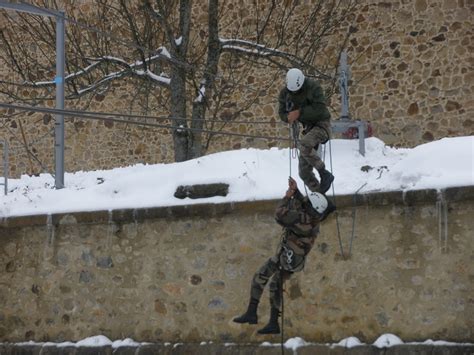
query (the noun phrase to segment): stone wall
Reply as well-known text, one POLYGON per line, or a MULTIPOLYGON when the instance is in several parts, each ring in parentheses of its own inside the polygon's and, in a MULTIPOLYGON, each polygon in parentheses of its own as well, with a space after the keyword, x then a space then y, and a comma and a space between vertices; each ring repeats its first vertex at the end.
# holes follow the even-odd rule
MULTIPOLYGON (((473 93, 474 78, 472 53, 473 49, 472 13, 474 4, 471 0, 418 0, 414 1, 398 0, 389 1, 361 0, 356 12, 350 15, 341 26, 341 33, 350 28, 352 35, 347 47, 352 74, 350 89, 351 116, 355 119, 371 120, 375 135, 391 145, 409 147, 444 137, 470 135, 474 134, 473 117, 474 108, 473 93)), ((99 121, 86 121, 75 118, 66 122, 65 170, 70 171, 102 169, 139 163, 156 163, 173 161, 174 156, 170 131, 99 121)), ((16 176, 54 170, 54 152, 52 131, 54 121, 50 115, 36 114, 32 115, 22 114, 11 118, 2 118, 0 138, 9 140, 11 146, 10 163, 12 177, 16 176), (29 152, 23 147, 26 141, 29 152), (33 153, 42 164, 33 158, 33 153)), ((270 125, 251 124, 229 125, 223 130, 244 134, 288 137, 286 125, 279 122, 276 111, 276 97, 284 79, 284 71, 275 72, 262 65, 249 70, 241 85, 259 94, 252 106, 243 112, 239 119, 249 121, 270 121, 270 125), (271 87, 265 86, 269 79, 276 79, 271 87)), ((124 82, 110 86, 107 95, 97 94, 86 104, 89 110, 107 112, 128 112, 135 92, 124 82)), ((249 147, 264 148, 286 145, 283 141, 217 135, 212 140, 207 153, 249 147)), ((232 24, 239 25, 241 16, 250 5, 242 2, 243 9, 233 3, 226 3, 222 20, 224 34, 232 34, 232 24)), ((251 96, 237 90, 227 105, 238 107, 251 100, 251 96)), ((334 94, 331 101, 333 118, 338 118, 339 96, 334 94)), ((205 22, 205 8, 197 5, 195 16, 205 22)), ((306 6, 311 6, 311 2, 305 2, 294 10, 304 12, 306 6)), ((229 112, 223 110, 217 118, 224 119, 229 112)), ((82 106, 68 101, 69 108, 82 106)), ((44 104, 52 108, 55 104, 50 100, 44 104)), ((326 52, 331 53, 336 49, 329 45, 326 52)), ((9 75, 0 67, 2 78, 9 75)), ((164 112, 150 112, 161 116, 164 112)), ((80 4, 90 9, 90 4, 80 4)), ((334 54, 334 65, 338 57, 334 54)))
POLYGON ((447 136, 473 135, 474 129, 474 115, 473 86, 474 82, 473 59, 469 53, 473 51, 473 1, 442 0, 438 1, 417 0, 415 1, 367 1, 359 13, 354 14, 356 31, 350 41, 349 49, 354 83, 351 87, 351 107, 355 118, 363 118, 373 121, 375 128, 375 134, 387 143, 400 146, 411 146, 447 136))
MULTIPOLYGON (((276 200, 244 203, 199 205, 137 210, 125 210, 11 218, 3 220, 0 229, 0 342, 78 340, 101 333, 111 339, 133 338, 138 341, 230 342, 245 343, 263 341, 256 334, 257 326, 244 326, 233 323, 232 318, 245 310, 249 294, 249 284, 254 272, 275 250, 282 230, 272 218, 276 200)), ((324 224, 303 272, 295 274, 285 287, 285 337, 300 336, 312 342, 334 342, 353 335, 370 345, 382 334, 394 333, 405 341, 440 339, 461 342, 474 340, 474 244, 472 239, 474 188, 451 188, 439 194, 434 190, 358 195, 352 252, 349 258, 353 209, 352 195, 338 198, 341 239, 346 258, 340 252, 335 217, 330 217, 324 224)), ((259 312, 261 325, 268 320, 268 293, 264 292, 259 312)), ((280 337, 268 337, 275 343, 280 337)))

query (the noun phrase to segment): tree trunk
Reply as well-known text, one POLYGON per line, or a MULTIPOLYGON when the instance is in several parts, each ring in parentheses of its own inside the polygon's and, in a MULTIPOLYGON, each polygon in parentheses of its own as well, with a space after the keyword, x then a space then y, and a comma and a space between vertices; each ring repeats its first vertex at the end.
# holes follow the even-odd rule
MULTIPOLYGON (((173 134, 174 149, 176 162, 182 162, 190 159, 188 150, 190 133, 187 128, 188 126, 186 118, 186 107, 187 103, 186 96, 186 67, 183 65, 174 65, 171 70, 171 80, 170 84, 171 94, 170 105, 171 103, 170 111, 174 129, 173 134)), ((179 12, 180 13, 179 28, 181 39, 181 43, 177 44, 175 38, 169 38, 171 47, 175 57, 182 63, 185 63, 188 49, 192 3, 188 0, 181 0, 179 12)))
POLYGON ((184 70, 177 67, 172 69, 172 73, 171 75, 172 79, 170 83, 171 94, 170 101, 170 116, 173 128, 173 138, 175 158, 176 163, 188 160, 188 139, 189 133, 187 129, 186 114, 186 80, 184 70))
POLYGON ((219 39, 218 14, 218 0, 210 0, 208 11, 208 33, 209 31, 208 43, 207 60, 203 75, 203 79, 200 84, 198 96, 193 103, 192 119, 191 126, 194 130, 189 132, 190 138, 188 148, 188 155, 189 159, 195 158, 203 155, 202 133, 198 130, 203 128, 206 111, 208 105, 215 85, 215 79, 217 74, 219 59, 221 53, 219 39))

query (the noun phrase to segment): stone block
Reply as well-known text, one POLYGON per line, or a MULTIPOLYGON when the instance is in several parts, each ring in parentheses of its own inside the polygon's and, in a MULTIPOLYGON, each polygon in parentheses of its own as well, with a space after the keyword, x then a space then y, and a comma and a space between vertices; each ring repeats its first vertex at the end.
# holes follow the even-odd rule
POLYGON ((173 349, 174 351, 174 349, 173 345, 157 344, 148 344, 144 345, 141 345, 137 350, 135 354, 138 355, 153 355, 158 354, 163 355, 174 354, 173 349))
POLYGON ((310 344, 312 345, 308 345, 297 348, 296 354, 299 355, 309 355, 318 354, 322 355, 339 354, 343 355, 343 352, 337 352, 340 350, 344 351, 345 348, 340 347, 330 348, 328 346, 316 344, 310 344), (331 351, 335 351, 334 353, 331 351))
POLYGON ((451 187, 444 190, 445 197, 447 201, 455 201, 474 200, 474 186, 466 186, 462 187, 451 187))
POLYGON ((157 207, 155 208, 146 208, 136 209, 135 211, 136 220, 137 222, 141 222, 146 220, 153 219, 166 218, 170 216, 170 209, 167 207, 157 207))
POLYGON ((474 354, 474 345, 465 345, 467 346, 459 345, 452 345, 450 346, 433 346, 431 355, 470 355, 474 354))
POLYGON ((135 355, 138 349, 138 347, 134 346, 123 346, 113 349, 113 355, 135 355))
POLYGON ((14 344, 5 344, 0 347, 0 354, 5 355, 40 355, 41 349, 41 345, 26 345, 18 346, 14 344))
POLYGON ((76 352, 75 355, 111 355, 113 351, 111 347, 112 346, 102 346, 98 347, 78 347, 76 352))
POLYGON ((28 216, 12 217, 2 219, 2 226, 6 228, 10 228, 25 227, 30 226, 45 225, 47 220, 47 216, 45 215, 32 215, 28 216))
POLYGON ((381 206, 393 204, 403 204, 403 196, 401 191, 390 191, 386 192, 382 192, 366 194, 363 194, 365 200, 367 205, 374 206, 381 206))
POLYGON ((106 223, 110 220, 110 215, 109 211, 95 211, 91 212, 80 212, 74 213, 74 218, 75 216, 76 223, 80 224, 101 223, 106 223))
POLYGON ((40 355, 76 355, 77 353, 78 348, 74 346, 59 347, 55 345, 51 346, 42 346, 40 355))
POLYGON ((432 352, 433 348, 432 346, 422 345, 418 345, 400 344, 402 345, 397 345, 384 349, 385 350, 384 355, 430 355, 432 352))
POLYGON ((386 349, 380 349, 374 346, 370 345, 363 345, 361 346, 357 346, 350 348, 345 349, 345 350, 344 354, 355 355, 381 355, 385 354, 386 349))
POLYGON ((426 189, 424 190, 410 190, 405 192, 403 196, 403 201, 404 199, 405 204, 410 206, 419 203, 433 203, 437 202, 438 194, 437 190, 433 189, 426 189))
POLYGON ((178 187, 174 195, 175 197, 180 199, 189 198, 194 199, 207 198, 217 196, 227 196, 229 187, 229 185, 225 183, 215 183, 213 184, 206 184, 188 185, 184 186, 182 185, 178 187))

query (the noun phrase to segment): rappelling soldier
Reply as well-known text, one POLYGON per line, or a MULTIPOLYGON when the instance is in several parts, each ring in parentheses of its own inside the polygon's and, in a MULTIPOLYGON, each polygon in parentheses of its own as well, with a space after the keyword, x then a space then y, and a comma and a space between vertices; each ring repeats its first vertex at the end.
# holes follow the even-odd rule
POLYGON ((305 77, 301 70, 294 68, 288 71, 286 77, 286 86, 280 91, 279 98, 279 115, 282 121, 286 122, 290 125, 297 125, 298 122, 302 124, 303 128, 302 134, 297 143, 297 147, 300 153, 299 158, 299 175, 306 185, 311 191, 325 194, 330 187, 334 179, 333 175, 325 169, 325 165, 317 153, 319 144, 324 144, 329 140, 331 135, 330 114, 325 101, 326 101, 323 90, 317 81, 305 77), (313 167, 317 170, 320 177, 319 182, 313 171, 313 167))
POLYGON ((242 315, 232 320, 237 323, 258 324, 257 309, 263 290, 271 277, 269 288, 270 296, 270 319, 267 325, 258 331, 259 334, 280 334, 280 329, 278 320, 280 309, 283 286, 283 282, 289 278, 294 273, 300 271, 304 268, 306 257, 310 251, 319 232, 319 225, 329 214, 335 210, 335 206, 323 194, 315 192, 306 197, 301 194, 294 179, 289 178, 289 187, 285 195, 276 208, 275 217, 277 222, 283 226, 283 234, 275 255, 268 260, 254 275, 251 284, 250 299, 247 311, 242 315))

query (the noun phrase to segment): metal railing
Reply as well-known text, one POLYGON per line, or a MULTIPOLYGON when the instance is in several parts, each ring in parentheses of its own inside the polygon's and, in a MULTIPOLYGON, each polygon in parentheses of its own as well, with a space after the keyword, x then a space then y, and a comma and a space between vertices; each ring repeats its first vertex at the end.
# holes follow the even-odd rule
POLYGON ((353 128, 357 128, 358 132, 359 146, 359 153, 363 156, 365 156, 365 139, 367 135, 368 126, 366 121, 358 120, 351 120, 347 118, 342 118, 340 119, 331 121, 331 125, 333 133, 342 133, 347 132, 348 129, 353 128))
POLYGON ((8 191, 8 182, 9 168, 8 164, 9 150, 9 146, 7 141, 5 140, 0 140, 0 145, 4 146, 3 147, 3 165, 4 183, 0 183, 0 185, 4 185, 4 194, 7 195, 8 191))

